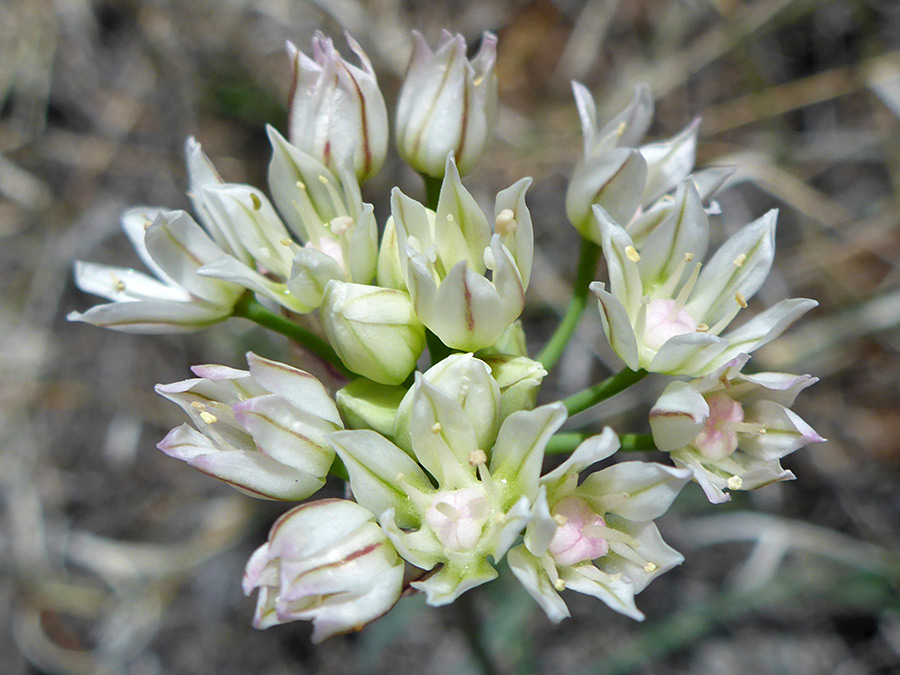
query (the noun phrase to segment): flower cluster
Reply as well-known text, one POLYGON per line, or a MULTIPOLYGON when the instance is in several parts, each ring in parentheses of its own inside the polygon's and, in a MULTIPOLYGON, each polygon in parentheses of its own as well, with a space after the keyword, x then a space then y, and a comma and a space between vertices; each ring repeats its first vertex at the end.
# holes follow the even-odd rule
POLYGON ((799 447, 824 440, 789 407, 815 377, 747 370, 751 352, 770 341, 817 303, 804 299, 784 300, 731 328, 773 266, 776 216, 774 210, 736 232, 704 264, 715 201, 731 169, 694 170, 699 119, 667 141, 643 143, 654 110, 650 90, 638 86, 628 107, 601 125, 590 92, 580 84, 573 85, 585 143, 566 194, 566 213, 584 240, 580 279, 593 277, 598 249, 606 260, 608 279, 574 288, 576 313, 592 290, 609 343, 627 367, 604 383, 560 401, 537 405, 541 384, 575 327, 565 320, 537 359, 530 358, 521 321, 534 258, 533 222, 526 202, 528 177, 497 193, 492 213, 485 213, 462 181, 490 144, 497 118, 496 38, 487 32, 471 61, 462 36, 444 33, 436 52, 416 32, 410 65, 398 100, 395 133, 399 155, 426 180, 425 204, 394 187, 380 236, 373 206, 362 199, 361 184, 380 170, 388 150, 388 113, 371 64, 360 45, 346 37, 359 66, 344 61, 329 38, 316 34, 310 58, 288 43, 293 73, 287 138, 271 127, 268 194, 251 186, 226 183, 193 138, 186 143, 189 193, 195 215, 153 207, 131 208, 122 218, 123 229, 154 278, 132 269, 76 262, 75 281, 82 290, 110 300, 69 318, 121 331, 157 334, 200 330, 234 316, 253 320, 293 339, 332 369, 328 386, 297 367, 248 353, 246 371, 222 365, 195 366, 193 379, 157 386, 157 392, 181 407, 194 423, 175 427, 158 445, 163 452, 256 498, 300 502, 319 492, 330 476, 348 483, 344 498, 308 501, 284 513, 246 565, 244 592, 258 592, 254 627, 310 619, 315 642, 364 626, 389 611, 406 589, 423 592, 431 605, 444 605, 496 576, 504 563, 553 622, 569 616, 562 590, 589 594, 630 618, 643 619, 634 597, 683 558, 664 541, 656 524, 689 481, 697 482, 713 504, 728 500, 733 492, 795 477, 778 462, 799 447), (620 460, 624 442, 608 427, 594 434, 556 435, 568 418, 650 374, 671 379, 649 413, 646 439, 674 464, 620 460), (559 465, 544 473, 550 453, 570 452, 559 465))

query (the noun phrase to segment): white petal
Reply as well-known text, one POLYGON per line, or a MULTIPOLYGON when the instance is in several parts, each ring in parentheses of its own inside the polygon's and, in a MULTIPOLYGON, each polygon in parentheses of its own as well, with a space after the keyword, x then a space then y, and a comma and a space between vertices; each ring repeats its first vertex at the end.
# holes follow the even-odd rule
POLYGON ((413 588, 426 593, 426 600, 429 605, 435 607, 450 604, 466 591, 493 580, 497 577, 497 571, 483 559, 476 559, 473 563, 460 568, 447 564, 424 581, 415 581, 410 584, 413 588))
POLYGON ((99 296, 115 302, 155 300, 187 302, 191 300, 190 294, 180 286, 164 284, 144 274, 131 269, 79 261, 74 263, 74 280, 77 287, 84 292, 99 296))
POLYGON ((633 521, 650 521, 665 513, 691 476, 690 472, 650 462, 631 461, 618 463, 588 476, 576 490, 577 495, 587 500, 598 513, 612 513, 633 521))
POLYGON ((230 255, 224 255, 217 260, 198 269, 197 273, 201 278, 205 277, 223 282, 239 290, 246 289, 259 294, 283 306, 288 309, 301 314, 310 312, 314 309, 306 305, 290 293, 286 284, 273 281, 259 273, 230 255))
POLYGON ((263 358, 249 351, 246 355, 249 366, 250 374, 257 383, 286 400, 299 410, 331 423, 339 428, 343 426, 336 406, 325 387, 311 374, 283 363, 263 358))
POLYGON ((601 434, 590 437, 583 441, 566 460, 552 471, 541 477, 541 484, 550 486, 563 479, 571 472, 578 473, 596 463, 613 455, 620 447, 619 439, 613 430, 609 427, 604 427, 601 434))
POLYGON ((630 369, 636 370, 640 367, 637 343, 633 328, 626 309, 618 299, 604 289, 604 285, 599 282, 593 282, 590 286, 590 290, 594 293, 599 302, 600 314, 603 328, 611 347, 630 369))
POLYGON ((694 332, 675 336, 665 342, 647 367, 648 371, 676 375, 681 374, 692 375, 705 374, 730 359, 725 359, 723 355, 731 352, 729 340, 707 333, 694 332))
POLYGON ((503 423, 498 434, 497 441, 491 454, 490 469, 492 477, 507 487, 508 491, 504 496, 504 508, 518 495, 526 495, 530 500, 537 497, 541 467, 547 442, 566 420, 567 412, 563 404, 558 402, 538 407, 530 411, 519 411, 512 414, 503 423))
POLYGON ((416 463, 407 454, 377 433, 368 430, 335 432, 329 435, 329 440, 347 468, 353 493, 358 502, 378 516, 390 509, 395 509, 401 526, 410 527, 419 523, 419 512, 402 485, 401 481, 422 492, 432 492, 431 483, 416 463))
POLYGON ((700 121, 699 117, 671 139, 642 146, 640 151, 647 163, 647 177, 642 202, 645 206, 651 204, 662 195, 673 189, 690 174, 693 168, 696 154, 697 138, 700 121))
POLYGON ((628 222, 640 205, 641 195, 647 172, 646 162, 638 151, 630 148, 619 148, 579 163, 573 171, 566 194, 566 212, 570 221, 582 235, 596 242, 600 243, 600 231, 591 218, 592 206, 601 206, 615 222, 628 222))
POLYGON ((649 421, 654 442, 657 448, 664 452, 670 452, 687 446, 702 429, 709 414, 709 406, 701 393, 687 382, 673 381, 665 388, 649 413, 649 421))
POLYGON ((612 574, 622 573, 631 583, 635 594, 640 593, 652 580, 683 562, 684 557, 665 542, 654 523, 615 521, 615 527, 637 541, 632 550, 653 565, 643 566, 615 553, 616 549, 628 546, 621 542, 611 542, 611 554, 597 562, 598 566, 605 572, 612 574))
POLYGON ((631 238, 623 228, 610 218, 609 214, 597 205, 593 211, 600 228, 603 254, 608 266, 610 292, 621 302, 630 317, 636 317, 644 293, 638 263, 634 258, 636 253, 631 238))
POLYGON ((511 253, 521 277, 523 286, 527 288, 530 281, 534 248, 532 219, 525 200, 525 194, 532 181, 532 178, 523 178, 497 194, 495 202, 495 218, 507 209, 512 212, 515 227, 512 231, 501 236, 501 242, 511 253))
POLYGON ((94 306, 84 313, 72 312, 67 315, 68 321, 78 321, 123 332, 141 334, 162 334, 191 332, 202 330, 229 317, 231 311, 197 302, 151 301, 119 302, 94 306))
POLYGON ((560 569, 560 576, 564 583, 566 588, 598 598, 613 610, 638 621, 644 621, 644 616, 636 607, 634 601, 635 591, 630 581, 622 576, 608 574, 596 568, 590 563, 585 563, 577 566, 560 569))
POLYGON ((557 623, 570 616, 569 612, 565 603, 553 587, 544 571, 540 565, 540 561, 528 552, 524 546, 518 546, 509 552, 507 559, 510 569, 525 589, 541 607, 552 622, 557 623))
POLYGON ((533 556, 541 556, 545 554, 558 526, 550 511, 547 499, 547 489, 545 485, 541 485, 537 497, 534 502, 532 519, 528 526, 524 538, 525 547, 533 556))
POLYGON ((321 305, 325 287, 330 280, 346 280, 346 274, 337 261, 327 254, 314 248, 305 247, 298 250, 295 255, 287 283, 287 287, 296 300, 309 308, 317 308, 321 305))
POLYGON ((446 167, 436 211, 435 224, 435 236, 437 252, 444 269, 449 269, 461 261, 466 261, 470 268, 480 273, 484 272, 483 253, 491 238, 491 229, 483 212, 475 200, 462 184, 452 155, 447 156, 446 167))

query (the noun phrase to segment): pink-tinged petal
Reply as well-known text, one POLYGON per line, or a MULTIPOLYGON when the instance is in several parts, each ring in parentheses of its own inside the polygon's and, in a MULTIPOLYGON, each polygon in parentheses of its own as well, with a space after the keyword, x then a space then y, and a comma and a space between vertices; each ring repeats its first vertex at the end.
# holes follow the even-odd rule
POLYGON ((649 421, 654 442, 657 448, 665 452, 670 452, 687 446, 702 429, 709 414, 709 407, 703 395, 690 383, 676 381, 669 384, 655 403, 649 414, 649 421))
POLYGON ((712 326, 733 311, 738 293, 746 300, 752 297, 760 287, 770 271, 775 251, 775 231, 778 212, 773 209, 759 219, 743 227, 721 246, 701 272, 695 289, 687 305, 688 310, 700 320, 712 326))
POLYGON ((99 296, 114 302, 128 302, 160 300, 165 301, 188 302, 192 299, 190 294, 180 286, 164 284, 142 273, 129 268, 110 266, 80 261, 74 263, 74 280, 77 287, 84 292, 99 296))
POLYGON ((530 411, 518 411, 506 418, 499 431, 496 443, 491 453, 490 470, 492 477, 506 487, 506 493, 501 501, 503 508, 508 508, 518 496, 525 495, 531 500, 537 496, 542 462, 546 445, 552 435, 560 428, 567 418, 567 411, 560 402, 541 406, 530 411))
POLYGON ((299 410, 328 422, 339 428, 343 427, 336 405, 326 389, 313 375, 292 366, 259 356, 249 351, 246 355, 251 375, 257 383, 272 393, 276 394, 290 403, 299 410))
POLYGON ((324 480, 316 478, 305 472, 291 469, 257 452, 238 450, 221 450, 207 438, 186 424, 172 430, 158 445, 159 449, 171 457, 182 460, 200 471, 229 484, 250 496, 266 499, 297 501, 307 498, 324 484, 324 480))
MULTIPOLYGON (((493 345, 516 317, 506 307, 514 303, 521 309, 518 303, 522 296, 520 292, 515 293, 511 301, 501 298, 496 287, 485 277, 472 271, 464 262, 460 262, 451 269, 440 285, 434 298, 434 307, 427 323, 421 315, 422 320, 447 346, 464 351, 473 351, 493 345)), ((416 306, 418 313, 419 303, 417 299, 416 306)))
POLYGON ((278 618, 276 609, 277 589, 270 587, 264 586, 259 589, 257 603, 252 621, 252 625, 254 629, 262 630, 282 623, 278 618))
POLYGON ((765 433, 749 434, 741 438, 740 449, 755 457, 765 460, 779 459, 806 445, 826 441, 817 432, 798 415, 785 406, 769 400, 760 400, 747 409, 747 420, 764 425, 765 433))
POLYGON ((818 382, 818 378, 810 375, 796 375, 784 373, 766 372, 749 375, 742 375, 741 379, 746 385, 737 384, 738 393, 734 394, 745 406, 760 400, 769 400, 786 407, 790 407, 799 393, 808 387, 818 382))
POLYGON ((635 592, 631 581, 622 575, 605 573, 589 562, 573 567, 560 568, 560 577, 564 584, 565 588, 597 598, 613 610, 638 621, 643 621, 645 617, 636 607, 634 601, 635 592))
POLYGON ((700 197, 691 179, 680 183, 676 192, 672 212, 653 230, 640 250, 641 261, 637 264, 640 270, 643 287, 649 289, 662 285, 669 286, 675 274, 682 278, 691 272, 692 265, 685 265, 686 256, 701 261, 706 252, 709 235, 709 222, 700 197))
POLYGON ((528 552, 524 546, 518 546, 510 551, 507 558, 510 569, 525 589, 540 606, 552 623, 558 623, 570 616, 567 606, 553 586, 541 564, 540 560, 528 552))
POLYGON ((690 472, 654 463, 633 461, 619 463, 589 475, 574 493, 589 502, 597 513, 612 513, 628 520, 641 522, 653 520, 665 513, 691 476, 690 472))
POLYGON ((355 498, 364 506, 378 516, 390 509, 395 509, 401 526, 408 527, 419 524, 419 511, 397 479, 402 476, 403 485, 408 485, 418 491, 428 493, 433 491, 430 481, 412 458, 388 440, 371 430, 336 432, 329 435, 329 441, 346 466, 355 498))
POLYGON ((647 173, 642 202, 644 206, 651 204, 662 195, 672 190, 692 172, 696 154, 697 140, 700 118, 696 118, 686 128, 670 139, 641 146, 640 151, 647 164, 647 173))
POLYGON ((730 350, 730 343, 725 339, 706 333, 695 332, 678 335, 667 340, 652 359, 647 369, 652 372, 666 373, 672 375, 684 374, 689 375, 699 375, 710 371, 726 360, 722 355, 730 350))
POLYGON ((235 416, 240 425, 252 436, 260 451, 285 465, 303 470, 313 475, 325 478, 334 459, 334 453, 325 438, 326 434, 337 429, 335 425, 298 410, 283 399, 274 395, 253 397, 234 406, 235 416))
POLYGON ((127 333, 146 334, 168 334, 194 332, 204 329, 229 317, 231 311, 197 302, 151 301, 119 302, 94 306, 84 313, 72 312, 67 315, 67 320, 82 322, 127 333))
POLYGON ((641 194, 646 176, 646 164, 639 151, 629 148, 619 148, 579 163, 573 171, 566 194, 566 213, 570 221, 583 236, 600 244, 602 237, 602 228, 598 227, 591 208, 599 205, 614 222, 628 223, 640 205, 641 194))
POLYGON ((245 595, 250 595, 254 589, 264 586, 275 586, 278 582, 278 566, 274 562, 270 554, 268 541, 255 550, 246 564, 242 582, 242 589, 245 595))
POLYGON ((295 507, 278 518, 272 526, 269 533, 270 556, 296 561, 302 564, 306 560, 311 560, 312 568, 324 560, 336 558, 331 553, 335 548, 343 547, 348 550, 353 550, 352 535, 374 518, 372 513, 357 503, 344 499, 329 498, 313 501, 295 507))
POLYGON ((620 447, 619 439, 613 430, 609 427, 604 427, 602 433, 591 437, 582 442, 566 460, 552 471, 544 475, 541 479, 541 484, 549 486, 565 478, 572 473, 578 473, 596 463, 613 455, 620 447))
POLYGON ((593 282, 590 286, 590 290, 594 293, 599 302, 601 320, 605 334, 613 350, 625 363, 631 370, 636 370, 640 367, 637 343, 633 328, 626 309, 620 301, 613 295, 605 290, 603 284, 599 282, 593 282))

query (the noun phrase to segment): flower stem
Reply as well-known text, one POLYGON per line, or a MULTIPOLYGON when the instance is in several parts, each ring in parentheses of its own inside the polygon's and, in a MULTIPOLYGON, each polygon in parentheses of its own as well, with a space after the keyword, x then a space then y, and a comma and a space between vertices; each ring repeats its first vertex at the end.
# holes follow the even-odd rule
POLYGON ((255 299, 251 293, 246 293, 234 307, 233 316, 244 318, 283 335, 293 340, 337 370, 341 374, 348 377, 352 376, 329 343, 321 337, 284 317, 275 314, 255 299))
POLYGON ((561 401, 571 415, 581 412, 625 390, 645 377, 649 373, 642 369, 636 371, 626 368, 595 385, 570 396, 561 401))
MULTIPOLYGON (((582 442, 592 436, 597 435, 593 432, 579 431, 558 433, 551 438, 546 447, 545 454, 566 454, 571 452, 582 442)), ((651 434, 638 434, 632 433, 619 435, 620 445, 620 452, 641 452, 657 450, 651 434)))
POLYGON ((421 174, 425 185, 426 201, 426 205, 429 209, 436 210, 443 181, 439 178, 432 177, 425 174, 421 174))
POLYGON ((554 333, 541 351, 537 356, 537 360, 549 371, 558 361, 575 331, 586 306, 589 290, 589 285, 593 279, 601 248, 596 244, 586 239, 582 239, 580 256, 573 289, 573 294, 566 312, 554 333))

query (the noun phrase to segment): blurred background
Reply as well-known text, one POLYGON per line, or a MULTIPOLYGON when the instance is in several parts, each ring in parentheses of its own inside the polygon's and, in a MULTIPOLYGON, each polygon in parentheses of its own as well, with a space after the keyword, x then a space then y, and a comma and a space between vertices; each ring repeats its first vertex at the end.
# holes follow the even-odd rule
MULTIPOLYGON (((428 609, 420 598, 404 598, 388 616, 358 634, 311 646, 309 625, 296 623, 259 632, 249 628, 254 603, 239 591, 243 563, 284 507, 250 500, 160 454, 154 445, 183 415, 151 390, 155 383, 185 379, 190 364, 214 362, 240 366, 247 348, 294 361, 283 342, 236 321, 187 337, 132 337, 65 321, 66 312, 94 304, 71 284, 72 259, 139 265, 117 223, 121 210, 135 203, 187 208, 182 151, 185 136, 195 134, 227 180, 263 185, 269 152, 264 123, 284 129, 289 75, 285 39, 306 49, 316 28, 336 38, 347 28, 368 50, 391 108, 410 49, 409 29, 418 27, 434 45, 442 27, 463 33, 474 47, 483 29, 499 34, 500 138, 467 182, 482 203, 524 174, 535 177, 529 196, 539 249, 525 320, 534 352, 555 327, 573 277, 577 236, 564 217, 565 182, 582 142, 568 81, 587 83, 606 117, 625 105, 636 82, 648 82, 658 100, 653 137, 669 137, 702 112, 698 165, 735 164, 739 170, 719 199, 725 213, 712 226, 720 239, 773 206, 781 209, 775 270, 751 308, 796 296, 816 297, 822 305, 753 359, 755 369, 817 374, 823 381, 800 396, 795 409, 829 440, 785 459, 799 480, 768 487, 713 509, 695 486, 686 490, 660 528, 687 561, 637 597, 648 621, 638 625, 590 598, 567 594, 573 618, 554 627, 508 574, 472 595, 489 654, 501 673, 900 673, 900 366, 900 198, 900 4, 892 0, 536 0, 405 1, 395 0, 3 0, 0 9, 0 488, 3 499, 0 535, 0 649, 3 673, 222 673, 478 673, 455 609, 428 609)), ((548 400, 579 390, 615 368, 593 306, 542 395, 548 400)), ((646 431, 646 407, 662 384, 651 379, 575 423, 613 422, 622 431, 646 431)), ((383 224, 391 184, 418 195, 418 179, 395 158, 364 189, 383 224)))

